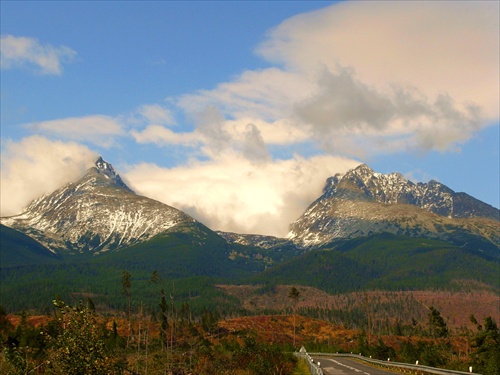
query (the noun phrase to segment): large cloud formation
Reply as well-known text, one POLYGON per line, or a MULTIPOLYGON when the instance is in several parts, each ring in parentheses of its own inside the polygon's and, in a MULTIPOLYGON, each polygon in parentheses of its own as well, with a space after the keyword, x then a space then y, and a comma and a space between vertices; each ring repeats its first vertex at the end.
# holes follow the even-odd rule
POLYGON ((325 182, 325 178, 335 172, 344 172, 356 166, 358 162, 345 158, 329 156, 318 156, 307 159, 297 156, 291 159, 261 164, 256 164, 243 156, 235 153, 228 153, 209 161, 193 161, 189 164, 169 169, 159 167, 153 164, 139 164, 132 167, 125 174, 127 180, 139 193, 167 203, 188 213, 213 229, 238 232, 285 236, 288 231, 288 225, 302 214, 305 208, 320 195, 325 182))
POLYGON ((171 169, 137 165, 127 174, 135 184, 149 194, 183 208, 220 229, 284 235, 288 224, 318 195, 326 177, 358 163, 327 157, 272 159, 270 150, 308 145, 327 154, 363 159, 377 154, 407 151, 455 151, 481 128, 498 119, 499 46, 498 2, 343 2, 324 9, 290 18, 269 32, 267 39, 256 51, 275 66, 257 71, 246 71, 232 81, 222 83, 213 89, 184 95, 176 99, 176 104, 189 114, 198 113, 195 129, 189 132, 176 132, 170 128, 154 125, 133 133, 137 141, 154 143, 166 147, 177 145, 200 148, 207 161, 171 169), (316 182, 307 184, 290 171, 296 168, 316 182), (293 190, 297 204, 288 205, 293 190))
POLYGON ((412 149, 436 150, 443 151, 456 149, 479 129, 499 118, 499 4, 494 2, 343 2, 324 9, 291 18, 269 32, 268 39, 256 49, 265 59, 280 66, 259 71, 245 72, 234 81, 221 84, 214 89, 183 96, 178 103, 189 112, 216 103, 227 117, 253 117, 273 122, 285 118, 289 119, 289 126, 307 130, 308 136, 326 151, 361 156, 412 149))
POLYGON ((487 118, 497 119, 499 114, 498 88, 499 76, 499 2, 481 1, 429 2, 420 1, 407 2, 379 1, 375 2, 343 2, 322 10, 297 16, 287 20, 270 32, 267 40, 258 49, 259 53, 270 61, 281 64, 289 71, 314 72, 321 65, 333 71, 337 70, 337 65, 353 67, 361 81, 382 89, 394 85, 408 85, 416 88, 428 98, 434 98, 445 92, 461 105, 473 101, 482 107, 487 118))

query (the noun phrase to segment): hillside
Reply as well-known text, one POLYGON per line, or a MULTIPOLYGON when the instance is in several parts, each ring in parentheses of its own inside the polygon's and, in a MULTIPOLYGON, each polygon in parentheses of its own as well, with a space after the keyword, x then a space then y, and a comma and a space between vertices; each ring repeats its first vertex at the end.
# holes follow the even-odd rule
MULTIPOLYGON (((77 301, 90 296, 103 309, 123 309, 127 303, 122 292, 122 277, 125 270, 132 275, 132 291, 138 302, 155 306, 157 302, 159 286, 149 282, 155 270, 162 281, 163 288, 175 289, 178 299, 185 301, 195 297, 194 307, 201 311, 203 307, 216 305, 215 295, 224 297, 223 293, 216 291, 212 285, 216 282, 238 282, 245 277, 250 277, 265 269, 265 257, 254 249, 228 244, 219 236, 201 224, 194 222, 157 235, 151 239, 120 250, 90 257, 84 254, 62 257, 56 262, 31 264, 7 263, 2 265, 1 279, 2 289, 0 303, 10 311, 29 309, 43 310, 50 307, 53 297, 57 294, 67 300, 77 301), (243 256, 247 252, 253 256, 243 256)), ((12 246, 7 254, 18 251, 17 246, 12 246)))
POLYGON ((0 266, 3 268, 23 265, 52 263, 61 259, 61 257, 53 253, 39 243, 28 236, 4 225, 0 224, 0 266))
POLYGON ((487 284, 498 291, 500 286, 500 264, 497 259, 485 253, 455 246, 443 241, 428 239, 406 237, 385 233, 346 241, 340 241, 334 246, 309 252, 288 262, 267 270, 255 277, 252 282, 262 284, 295 284, 312 286, 331 293, 343 293, 352 291, 382 289, 391 290, 460 289, 458 282, 476 281, 487 284))

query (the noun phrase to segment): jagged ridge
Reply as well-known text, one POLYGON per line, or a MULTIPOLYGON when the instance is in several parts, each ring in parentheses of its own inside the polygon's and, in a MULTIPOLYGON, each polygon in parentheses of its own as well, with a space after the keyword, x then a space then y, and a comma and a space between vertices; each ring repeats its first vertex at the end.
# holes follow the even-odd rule
POLYGON ((376 173, 366 165, 362 164, 353 170, 328 178, 322 196, 312 203, 302 216, 290 226, 289 238, 305 246, 317 246, 341 238, 350 238, 370 235, 374 233, 387 232, 415 237, 428 237, 442 239, 462 245, 470 241, 469 236, 486 239, 491 245, 496 246, 500 243, 499 224, 499 210, 464 193, 457 193, 437 181, 415 184, 407 180, 400 173, 384 174, 376 173))
POLYGON ((343 175, 338 173, 333 177, 328 178, 323 194, 324 198, 336 196, 354 197, 364 200, 374 200, 380 203, 391 204, 410 204, 440 215, 455 218, 482 217, 500 221, 500 210, 480 201, 465 193, 456 193, 446 186, 434 180, 424 183, 420 182, 416 184, 406 179, 399 173, 383 174, 375 172, 365 164, 361 165, 343 175))

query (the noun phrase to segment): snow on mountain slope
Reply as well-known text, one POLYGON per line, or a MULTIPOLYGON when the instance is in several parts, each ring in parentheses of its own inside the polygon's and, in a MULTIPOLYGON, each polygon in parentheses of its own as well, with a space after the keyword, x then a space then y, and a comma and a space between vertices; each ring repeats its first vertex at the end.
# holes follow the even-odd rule
POLYGON ((69 250, 73 252, 82 252, 89 251, 96 253, 128 246, 148 239, 179 224, 196 222, 190 216, 174 208, 154 200, 137 195, 125 184, 110 164, 99 158, 93 167, 88 170, 82 178, 34 201, 19 215, 1 219, 2 224, 24 232, 54 252, 69 250))
POLYGON ((452 242, 459 238, 470 236, 482 237, 497 247, 500 242, 499 210, 480 201, 464 193, 456 193, 444 185, 435 181, 415 184, 407 180, 400 173, 384 174, 376 173, 364 164, 344 174, 339 174, 328 178, 322 196, 312 203, 302 216, 291 224, 288 238, 304 246, 317 246, 341 238, 349 238, 369 235, 385 231, 400 235, 421 236, 443 239, 452 242))
POLYGON ((229 232, 217 231, 216 233, 222 237, 227 241, 231 243, 235 243, 240 244, 246 246, 253 246, 265 249, 269 249, 280 246, 288 245, 290 242, 289 240, 272 236, 253 234, 241 234, 229 232))

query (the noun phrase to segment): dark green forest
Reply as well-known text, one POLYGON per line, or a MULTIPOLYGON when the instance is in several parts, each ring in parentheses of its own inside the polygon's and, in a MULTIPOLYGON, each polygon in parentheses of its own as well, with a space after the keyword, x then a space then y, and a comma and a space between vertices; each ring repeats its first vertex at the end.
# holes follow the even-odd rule
POLYGON ((298 284, 312 286, 331 293, 340 293, 363 290, 442 290, 458 288, 454 280, 466 279, 473 280, 490 285, 496 290, 500 290, 500 263, 497 257, 471 249, 455 246, 443 241, 420 238, 413 238, 385 233, 346 241, 306 253, 285 263, 280 264, 259 274, 251 279, 254 283, 298 284))
POLYGON ((302 251, 293 248, 268 250, 247 246, 229 244, 211 231, 201 242, 188 233, 168 233, 156 236, 151 240, 117 251, 95 255, 85 254, 62 257, 54 255, 26 236, 2 226, 0 260, 1 304, 9 311, 33 310, 42 312, 52 308, 51 301, 57 293, 63 300, 75 302, 89 295, 102 310, 123 310, 125 305, 120 288, 120 281, 124 270, 133 275, 132 293, 135 304, 153 305, 156 290, 149 280, 153 271, 157 271, 169 288, 175 291, 177 302, 190 302, 195 311, 216 306, 228 311, 241 310, 238 302, 215 288, 215 284, 255 284, 270 287, 274 285, 301 285, 314 287, 329 293, 340 293, 371 290, 453 290, 461 288, 457 280, 471 280, 488 286, 496 291, 500 290, 500 262, 489 254, 435 240, 382 234, 336 243, 318 250, 302 251))

